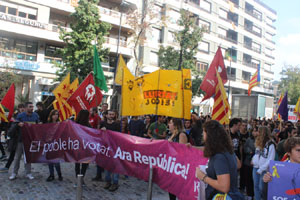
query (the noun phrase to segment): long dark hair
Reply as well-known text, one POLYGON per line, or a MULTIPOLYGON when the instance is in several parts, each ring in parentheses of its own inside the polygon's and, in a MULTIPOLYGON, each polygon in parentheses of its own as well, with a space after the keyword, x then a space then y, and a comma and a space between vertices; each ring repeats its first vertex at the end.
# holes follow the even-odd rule
POLYGON ((218 153, 223 153, 228 152, 233 155, 233 148, 231 140, 229 134, 227 133, 226 132, 224 128, 218 121, 214 120, 210 120, 210 121, 205 122, 203 126, 203 129, 206 133, 206 138, 204 152, 204 156, 209 158, 213 156, 218 153))
POLYGON ((87 110, 80 110, 80 111, 76 119, 76 123, 86 126, 90 126, 89 121, 89 111, 87 110))
POLYGON ((52 120, 52 116, 56 114, 58 114, 58 118, 56 122, 60 121, 59 120, 59 111, 54 109, 54 111, 53 109, 50 113, 47 121, 50 123, 54 122, 52 120))

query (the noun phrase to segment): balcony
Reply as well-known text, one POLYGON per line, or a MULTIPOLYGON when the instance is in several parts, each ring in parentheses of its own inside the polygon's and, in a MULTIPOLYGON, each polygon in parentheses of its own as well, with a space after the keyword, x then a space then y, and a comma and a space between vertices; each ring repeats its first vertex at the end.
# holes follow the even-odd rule
MULTIPOLYGON (((116 11, 106 8, 102 7, 98 7, 99 9, 101 19, 99 20, 107 22, 116 26, 120 26, 120 22, 121 12, 116 11)), ((122 21, 121 23, 123 28, 131 29, 131 28, 127 23, 127 14, 122 13, 122 21)))
POLYGON ((239 0, 228 0, 233 3, 236 8, 239 8, 239 0))
POLYGON ((267 25, 268 26, 274 29, 275 31, 276 29, 276 27, 268 23, 266 23, 267 25))
POLYGON ((226 40, 235 44, 237 44, 237 40, 235 40, 227 36, 225 36, 221 34, 219 34, 218 37, 222 39, 226 40))
POLYGON ((263 70, 266 72, 272 74, 274 74, 274 72, 266 69, 263 70))
MULTIPOLYGON (((105 42, 112 45, 118 45, 118 39, 110 37, 103 37, 105 38, 105 42)), ((127 41, 123 40, 120 39, 119 41, 119 45, 123 47, 127 47, 127 41)))
POLYGON ((264 55, 267 57, 273 59, 275 59, 275 57, 267 54, 264 55))
POLYGON ((257 69, 258 64, 256 63, 250 62, 246 62, 248 61, 243 60, 243 65, 256 69, 257 69))
POLYGON ((253 31, 252 26, 247 26, 245 23, 244 29, 249 32, 259 37, 263 36, 261 35, 263 34, 253 31))
POLYGON ((245 12, 251 16, 259 20, 260 21, 262 21, 262 15, 255 12, 253 11, 255 10, 251 10, 245 9, 245 12))
POLYGON ((259 48, 252 47, 252 44, 250 44, 244 43, 244 47, 255 52, 260 53, 261 53, 261 49, 259 48))
POLYGON ((273 44, 276 44, 275 41, 269 40, 271 39, 266 38, 267 41, 273 44))

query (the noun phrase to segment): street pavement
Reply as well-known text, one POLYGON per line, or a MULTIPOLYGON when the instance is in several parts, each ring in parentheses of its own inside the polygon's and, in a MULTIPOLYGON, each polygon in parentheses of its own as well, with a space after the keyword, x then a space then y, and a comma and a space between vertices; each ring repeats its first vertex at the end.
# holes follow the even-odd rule
MULTIPOLYGON (((61 163, 62 174, 63 176, 63 181, 57 180, 57 175, 55 170, 55 180, 51 182, 46 182, 46 180, 49 175, 48 164, 32 164, 32 174, 35 178, 34 180, 30 180, 25 177, 24 166, 22 161, 21 163, 18 178, 12 181, 8 179, 11 173, 0 173, 0 200, 76 200, 76 189, 73 185, 76 183, 74 163, 61 163)), ((127 179, 122 175, 120 176, 119 183, 119 188, 116 192, 111 192, 103 188, 106 182, 94 182, 90 180, 96 175, 96 164, 90 164, 84 180, 86 185, 83 189, 83 199, 87 200, 140 200, 147 199, 147 194, 148 182, 131 177, 127 179)), ((153 184, 152 200, 169 200, 168 193, 162 190, 155 184, 153 184)), ((6 162, 0 162, 0 167, 3 168, 6 162)), ((12 169, 11 165, 10 172, 12 169)))

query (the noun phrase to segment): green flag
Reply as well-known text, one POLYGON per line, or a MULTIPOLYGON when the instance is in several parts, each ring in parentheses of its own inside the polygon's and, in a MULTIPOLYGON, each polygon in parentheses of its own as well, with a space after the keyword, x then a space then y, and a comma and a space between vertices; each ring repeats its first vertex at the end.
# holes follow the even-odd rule
POLYGON ((106 81, 101 64, 96 47, 96 45, 94 45, 94 53, 93 64, 94 78, 95 86, 99 87, 100 89, 105 91, 106 92, 108 91, 107 84, 106 86, 106 81))

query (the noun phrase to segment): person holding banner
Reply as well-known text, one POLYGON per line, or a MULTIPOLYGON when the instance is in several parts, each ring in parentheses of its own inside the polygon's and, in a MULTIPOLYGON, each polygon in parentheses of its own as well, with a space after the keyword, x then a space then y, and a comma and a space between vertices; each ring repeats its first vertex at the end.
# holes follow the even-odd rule
POLYGON ((148 135, 150 138, 157 139, 165 139, 166 137, 167 127, 164 123, 164 116, 159 116, 161 115, 157 116, 157 122, 152 123, 149 128, 148 131, 148 135))
MULTIPOLYGON (((77 123, 84 126, 91 127, 89 123, 89 111, 87 110, 80 110, 80 111, 76 119, 76 123, 77 123)), ((75 163, 75 169, 76 179, 79 174, 82 174, 83 176, 84 177, 89 164, 90 163, 75 163)), ((83 180, 83 184, 85 187, 85 184, 83 180)), ((74 186, 75 187, 77 187, 76 183, 74 186)))
MULTIPOLYGON (((61 172, 61 170, 60 163, 52 163, 48 164, 50 174, 48 178, 45 180, 48 182, 50 182, 54 180, 54 167, 55 167, 59 178, 57 179, 60 181, 64 180, 63 179, 61 172)), ((49 115, 48 119, 48 123, 55 123, 59 122, 59 111, 57 110, 52 110, 49 115)))
POLYGON ((254 194, 255 200, 261 200, 262 196, 263 188, 263 177, 266 172, 270 162, 270 160, 274 160, 275 156, 275 144, 271 138, 271 134, 270 131, 267 126, 263 126, 259 127, 259 134, 256 139, 255 143, 256 151, 255 149, 255 154, 252 159, 253 169, 254 194))
MULTIPOLYGON (((176 118, 172 118, 169 122, 168 124, 169 128, 169 130, 171 133, 171 135, 169 139, 167 140, 170 142, 175 142, 185 144, 187 144, 188 140, 186 133, 185 134, 183 124, 181 119, 176 118)), ((169 196, 170 200, 176 200, 176 196, 173 194, 169 193, 169 196)))
MULTIPOLYGON (((300 164, 300 137, 290 137, 292 138, 288 138, 285 142, 284 147, 288 155, 289 159, 287 162, 296 163, 300 164)), ((266 184, 267 183, 271 181, 272 181, 272 174, 269 172, 268 172, 263 176, 263 180, 266 184)))
POLYGON ((237 170, 237 158, 234 152, 230 136, 225 130, 223 126, 219 122, 215 120, 211 120, 204 123, 203 128, 203 139, 205 143, 204 150, 204 156, 209 158, 208 165, 206 169, 206 173, 199 169, 201 168, 196 168, 196 177, 208 185, 205 191, 206 199, 209 200, 214 199, 215 195, 222 195, 227 194, 234 200, 240 200, 244 199, 243 195, 239 192, 237 184, 238 171, 237 170))

